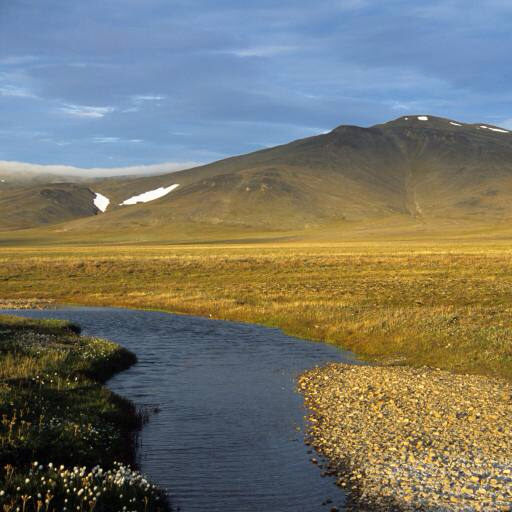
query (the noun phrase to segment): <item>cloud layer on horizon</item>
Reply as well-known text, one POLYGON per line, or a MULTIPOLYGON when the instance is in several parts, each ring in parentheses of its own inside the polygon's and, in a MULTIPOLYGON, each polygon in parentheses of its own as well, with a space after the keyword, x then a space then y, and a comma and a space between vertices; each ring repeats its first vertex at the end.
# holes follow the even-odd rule
POLYGON ((120 167, 170 161, 206 162, 322 132, 341 124, 373 125, 407 113, 430 113, 469 122, 483 122, 512 128, 509 54, 511 47, 512 3, 502 0, 434 0, 420 3, 403 0, 320 0, 313 5, 305 0, 261 0, 252 3, 239 0, 122 0, 78 2, 14 0, 0 4, 0 159, 94 167, 120 167))
POLYGON ((0 176, 5 177, 9 175, 26 174, 68 176, 83 176, 95 178, 97 177, 130 176, 146 175, 165 174, 195 167, 200 164, 194 162, 189 162, 171 163, 171 162, 149 165, 145 165, 121 167, 110 167, 104 168, 98 167, 86 168, 66 165, 50 164, 35 164, 23 162, 0 160, 0 176))

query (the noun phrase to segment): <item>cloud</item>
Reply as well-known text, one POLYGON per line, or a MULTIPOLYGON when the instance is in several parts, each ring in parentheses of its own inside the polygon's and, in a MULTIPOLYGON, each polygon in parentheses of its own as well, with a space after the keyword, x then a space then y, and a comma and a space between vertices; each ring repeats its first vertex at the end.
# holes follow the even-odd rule
POLYGON ((256 2, 189 0, 90 0, 84 3, 49 0, 42 2, 6 2, 0 20, 0 103, 2 126, 13 134, 1 134, 2 159, 49 163, 58 162, 82 166, 125 165, 163 161, 201 161, 255 150, 250 141, 272 146, 308 134, 307 127, 331 128, 343 123, 370 126, 414 110, 468 122, 489 123, 511 118, 510 72, 507 66, 512 39, 512 2, 508 0, 432 0, 424 3, 405 0, 319 0, 312 8, 309 0, 260 0, 256 2), (72 144, 59 146, 19 132, 27 129, 45 133, 45 138, 72 144))
POLYGON ((44 131, 25 129, 0 129, 0 137, 10 138, 11 137, 23 139, 31 139, 39 137, 47 136, 48 132, 44 131))
POLYGON ((299 48, 295 46, 281 46, 277 45, 273 46, 272 45, 268 46, 261 46, 251 47, 239 49, 227 50, 218 53, 224 53, 234 55, 241 58, 254 57, 272 57, 274 56, 292 52, 297 50, 299 48))
POLYGON ((147 102, 164 100, 167 97, 163 95, 153 95, 147 94, 149 95, 135 95, 131 96, 132 101, 135 103, 147 102))
POLYGON ((0 59, 0 65, 9 66, 17 66, 29 63, 32 63, 39 60, 38 57, 31 55, 13 55, 11 56, 6 56, 0 59))
POLYGON ((72 142, 70 141, 60 140, 56 140, 51 138, 45 137, 46 138, 41 138, 40 141, 42 142, 54 144, 54 145, 63 147, 72 144, 72 142))
POLYGON ((512 11, 512 5, 509 0, 487 0, 485 4, 485 9, 478 8, 480 4, 475 2, 472 6, 467 0, 435 0, 426 5, 417 7, 413 7, 413 13, 422 18, 428 18, 451 22, 455 18, 462 16, 468 21, 480 23, 485 19, 501 17, 508 12, 512 11))
POLYGON ((25 88, 12 85, 2 85, 0 88, 0 96, 8 97, 23 98, 34 98, 37 97, 25 88))
POLYGON ((122 140, 118 137, 95 137, 91 140, 96 143, 114 143, 119 142, 122 140))
POLYGON ((67 176, 76 176, 88 178, 133 175, 150 175, 170 173, 202 165, 197 162, 165 162, 160 164, 105 168, 84 168, 72 166, 58 165, 45 165, 35 164, 13 161, 0 160, 0 175, 4 175, 20 173, 41 174, 49 174, 67 176))
POLYGON ((71 116, 75 117, 84 118, 102 118, 111 113, 115 111, 115 107, 102 107, 81 105, 71 104, 66 104, 63 106, 59 107, 59 111, 71 116))
POLYGON ((425 110, 425 106, 421 102, 415 101, 404 102, 398 101, 392 101, 386 102, 392 110, 396 111, 400 111, 409 113, 414 112, 420 112, 425 110))
POLYGON ((144 141, 141 139, 125 139, 118 137, 93 137, 92 140, 95 143, 103 144, 116 143, 140 143, 144 141))

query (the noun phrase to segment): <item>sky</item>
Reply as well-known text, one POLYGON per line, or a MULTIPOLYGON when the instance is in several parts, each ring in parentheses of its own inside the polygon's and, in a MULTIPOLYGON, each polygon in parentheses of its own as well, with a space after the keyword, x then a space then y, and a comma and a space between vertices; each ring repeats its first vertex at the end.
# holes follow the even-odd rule
POLYGON ((374 125, 407 114, 429 113, 467 122, 482 122, 512 128, 512 1, 508 0, 278 0, 0 0, 0 160, 92 167, 142 166, 168 162, 174 165, 208 162, 325 132, 341 124, 374 125))

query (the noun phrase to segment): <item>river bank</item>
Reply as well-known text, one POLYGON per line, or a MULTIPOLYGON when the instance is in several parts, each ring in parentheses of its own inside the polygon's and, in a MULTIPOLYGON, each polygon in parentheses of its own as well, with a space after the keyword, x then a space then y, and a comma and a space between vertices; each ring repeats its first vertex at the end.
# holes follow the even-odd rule
POLYGON ((306 372, 297 383, 311 411, 309 442, 331 461, 327 471, 338 476, 340 485, 352 490, 352 503, 362 510, 510 511, 512 506, 512 430, 510 424, 512 413, 512 386, 504 381, 481 376, 457 375, 435 369, 396 367, 357 367, 341 364, 333 364, 306 372))
POLYGON ((132 365, 136 359, 132 353, 111 342, 79 335, 79 328, 70 322, 51 320, 33 320, 0 315, 0 461, 0 505, 5 512, 20 510, 27 512, 38 511, 84 510, 107 511, 118 510, 167 511, 165 496, 133 469, 135 444, 134 433, 141 425, 141 420, 132 404, 109 391, 103 384, 108 378, 132 365))
POLYGON ((33 309, 38 310, 47 309, 51 309, 56 307, 56 302, 52 299, 31 298, 11 299, 6 299, 0 298, 0 309, 9 310, 22 310, 33 309))

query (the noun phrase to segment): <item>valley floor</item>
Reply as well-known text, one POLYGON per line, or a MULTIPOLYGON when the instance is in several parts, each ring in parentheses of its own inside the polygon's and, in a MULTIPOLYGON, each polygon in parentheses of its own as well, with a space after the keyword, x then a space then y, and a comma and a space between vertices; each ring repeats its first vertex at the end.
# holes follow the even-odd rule
POLYGON ((381 242, 373 244, 327 244, 232 246, 145 246, 34 248, 4 248, 0 250, 0 296, 5 301, 33 299, 92 305, 111 305, 153 309, 257 323, 279 327, 290 334, 337 344, 365 358, 387 364, 437 367, 460 373, 479 373, 512 379, 512 328, 510 322, 512 307, 512 251, 506 242, 423 244, 381 242))
POLYGON ((277 326, 290 334, 340 345, 366 359, 379 362, 379 367, 351 369, 335 366, 314 370, 302 378, 302 387, 313 410, 312 442, 330 458, 333 470, 350 486, 374 501, 373 489, 387 489, 388 496, 399 497, 392 505, 406 510, 417 497, 429 509, 431 489, 442 489, 448 504, 445 510, 462 510, 466 501, 470 510, 506 503, 510 473, 491 473, 485 464, 497 461, 509 472, 511 431, 508 424, 512 367, 512 250, 506 240, 433 244, 401 242, 235 246, 192 246, 42 247, 4 248, 0 250, 0 294, 3 301, 38 300, 94 305, 111 305, 153 309, 277 326), (428 475, 429 489, 417 485, 417 476, 428 475), (450 450, 454 447, 469 458, 461 463, 450 450), (471 449, 481 446, 482 460, 471 449), (342 439, 353 439, 352 447, 346 447, 342 439), (361 480, 362 485, 349 481, 351 477, 361 480), (418 470, 439 472, 432 476, 418 470), (362 417, 373 421, 351 421, 362 417))

